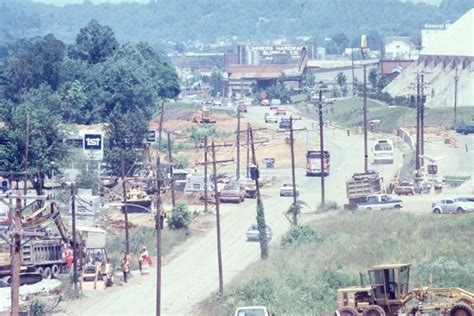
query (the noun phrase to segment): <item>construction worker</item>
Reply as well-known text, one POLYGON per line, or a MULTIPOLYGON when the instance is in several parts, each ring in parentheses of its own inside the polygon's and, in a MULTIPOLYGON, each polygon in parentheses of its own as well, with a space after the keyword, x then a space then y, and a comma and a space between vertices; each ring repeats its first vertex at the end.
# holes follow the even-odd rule
POLYGON ((147 251, 146 247, 143 247, 140 253, 139 260, 139 269, 141 273, 142 271, 142 267, 144 262, 148 263, 149 257, 149 255, 147 251))
POLYGON ((122 262, 122 267, 124 282, 127 283, 129 274, 130 272, 130 257, 128 253, 126 252, 125 251, 124 256, 122 262))

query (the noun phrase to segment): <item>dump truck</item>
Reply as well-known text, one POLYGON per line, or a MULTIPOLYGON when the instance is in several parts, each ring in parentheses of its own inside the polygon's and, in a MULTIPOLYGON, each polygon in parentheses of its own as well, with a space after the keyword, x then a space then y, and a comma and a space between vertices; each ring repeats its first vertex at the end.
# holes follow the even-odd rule
POLYGON ((210 109, 207 107, 203 107, 201 111, 200 111, 194 115, 193 115, 192 119, 194 123, 202 124, 207 123, 216 123, 216 120, 212 118, 212 115, 210 109))
POLYGON ((383 179, 379 175, 378 171, 370 171, 366 173, 354 173, 352 177, 346 181, 346 188, 348 203, 343 206, 347 209, 357 209, 358 203, 362 203, 366 201, 368 196, 383 193, 383 179))
POLYGON ((410 290, 410 264, 387 264, 375 266, 369 272, 369 284, 365 286, 361 274, 361 285, 337 289, 337 305, 336 316, 381 316, 416 315, 427 315, 431 313, 438 315, 461 316, 472 316, 474 312, 474 293, 456 287, 438 288, 433 287, 431 277, 428 286, 415 288, 410 290))

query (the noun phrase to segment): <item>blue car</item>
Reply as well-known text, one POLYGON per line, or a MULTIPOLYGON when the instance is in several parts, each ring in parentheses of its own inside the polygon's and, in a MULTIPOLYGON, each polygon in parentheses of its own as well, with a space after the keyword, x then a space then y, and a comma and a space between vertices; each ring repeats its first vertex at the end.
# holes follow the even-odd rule
POLYGON ((469 134, 474 134, 474 125, 462 125, 457 128, 456 127, 456 132, 460 134, 468 135, 469 134))

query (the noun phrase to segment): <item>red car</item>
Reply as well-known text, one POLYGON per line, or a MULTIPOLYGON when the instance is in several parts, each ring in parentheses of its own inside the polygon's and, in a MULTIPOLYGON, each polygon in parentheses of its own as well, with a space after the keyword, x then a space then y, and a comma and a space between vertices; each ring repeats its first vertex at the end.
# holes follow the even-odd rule
POLYGON ((244 201, 245 200, 246 190, 243 184, 237 183, 229 183, 228 185, 227 183, 219 194, 219 201, 222 202, 234 202, 239 203, 244 201))

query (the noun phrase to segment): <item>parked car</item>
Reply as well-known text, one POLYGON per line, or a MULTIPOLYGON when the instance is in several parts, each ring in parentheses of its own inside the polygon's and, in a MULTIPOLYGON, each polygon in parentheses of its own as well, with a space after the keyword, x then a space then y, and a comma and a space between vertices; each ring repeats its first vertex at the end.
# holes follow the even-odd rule
POLYGON ((272 109, 276 109, 281 106, 281 101, 278 99, 272 99, 270 102, 270 108, 272 109))
POLYGON ((266 307, 264 306, 248 306, 246 307, 241 307, 237 308, 237 309, 234 316, 270 316, 275 314, 270 313, 266 307))
POLYGON ((238 182, 238 183, 243 185, 245 187, 246 193, 246 197, 252 198, 256 198, 256 186, 255 181, 249 178, 240 178, 238 182))
POLYGON ((283 117, 280 121, 279 125, 279 129, 284 129, 286 130, 291 128, 291 123, 289 118, 283 117))
POLYGON ((240 101, 238 105, 238 110, 241 112, 247 113, 247 106, 244 101, 240 101))
POLYGON ((8 211, 5 209, 0 209, 0 229, 6 229, 9 227, 10 223, 10 219, 8 215, 8 211))
POLYGON ((245 200, 246 190, 243 184, 237 183, 230 183, 225 185, 219 195, 219 201, 222 202, 234 202, 239 203, 244 201, 245 200))
POLYGON ((413 184, 408 182, 403 182, 394 188, 394 193, 400 196, 401 195, 414 195, 415 193, 415 188, 413 184))
POLYGON ((474 134, 474 125, 461 125, 457 127, 455 131, 460 134, 468 135, 469 134, 474 134))
POLYGON ((287 115, 287 108, 281 106, 277 108, 276 113, 278 115, 287 115))
MULTIPOLYGON (((246 233, 247 242, 248 241, 257 240, 258 242, 259 238, 259 234, 258 225, 256 224, 252 224, 248 229, 246 233)), ((267 239, 269 242, 272 238, 273 233, 272 232, 271 228, 267 225, 266 226, 266 231, 267 239)))
POLYGON ((271 104, 269 100, 267 99, 263 99, 261 102, 261 106, 270 106, 271 104))
POLYGON ((474 203, 463 197, 459 197, 453 198, 444 199, 435 203, 432 203, 432 209, 433 213, 439 214, 452 213, 459 213, 471 211, 474 211, 474 203))
MULTIPOLYGON (((281 186, 279 193, 280 191, 280 196, 293 196, 293 187, 292 183, 284 183, 282 187, 281 186)), ((296 185, 296 196, 299 196, 299 187, 300 186, 296 185)))
POLYGON ((274 114, 270 113, 266 112, 268 113, 265 113, 264 117, 265 123, 278 123, 278 117, 274 114))

